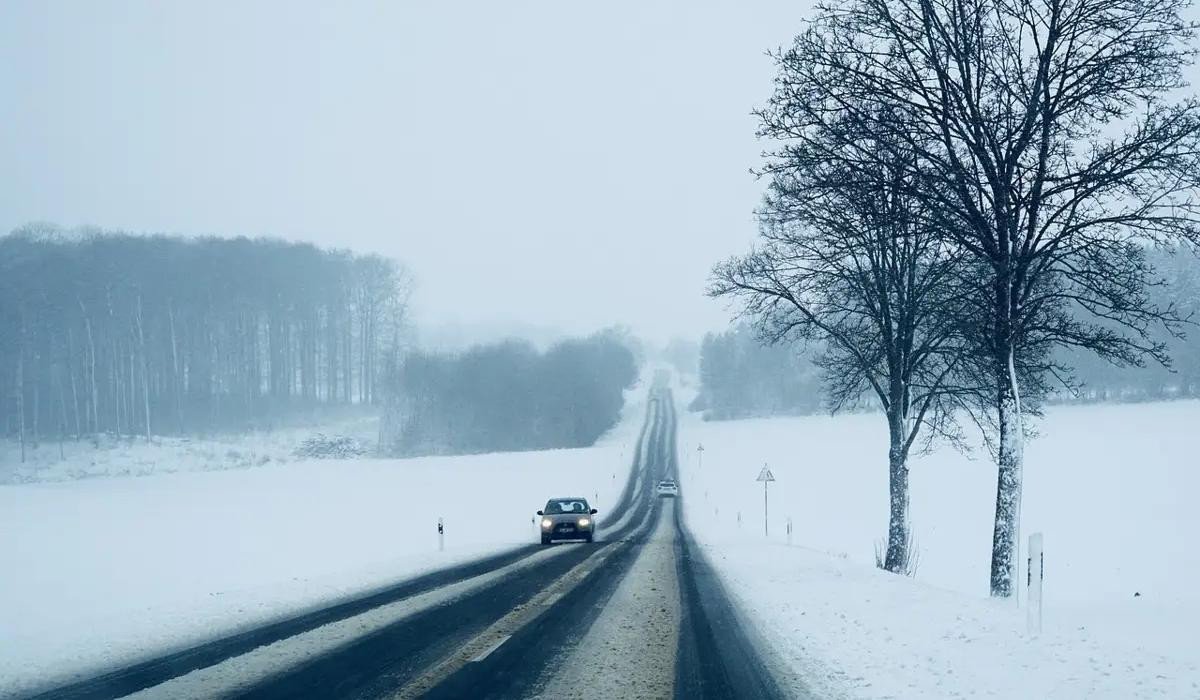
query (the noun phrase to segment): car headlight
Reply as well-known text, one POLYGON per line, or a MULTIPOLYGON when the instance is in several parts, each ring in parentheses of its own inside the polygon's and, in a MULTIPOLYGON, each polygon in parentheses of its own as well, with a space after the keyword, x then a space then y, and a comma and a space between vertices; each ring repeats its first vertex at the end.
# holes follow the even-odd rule
POLYGON ((578 521, 578 527, 588 527, 591 523, 590 519, 586 518, 580 518, 578 521))
POLYGON ((546 529, 550 529, 553 525, 553 521, 548 518, 544 518, 541 523, 542 528, 546 529))

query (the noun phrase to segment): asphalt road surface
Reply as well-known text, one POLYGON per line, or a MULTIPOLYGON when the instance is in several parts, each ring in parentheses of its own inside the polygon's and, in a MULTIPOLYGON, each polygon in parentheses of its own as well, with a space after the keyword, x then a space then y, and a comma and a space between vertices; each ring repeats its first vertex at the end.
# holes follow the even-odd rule
POLYGON ((629 479, 617 504, 602 523, 595 542, 528 546, 398 583, 371 594, 39 694, 37 698, 418 698, 784 698, 757 644, 683 525, 678 500, 657 498, 654 486, 662 477, 678 478, 674 402, 669 390, 660 386, 652 392, 629 479))

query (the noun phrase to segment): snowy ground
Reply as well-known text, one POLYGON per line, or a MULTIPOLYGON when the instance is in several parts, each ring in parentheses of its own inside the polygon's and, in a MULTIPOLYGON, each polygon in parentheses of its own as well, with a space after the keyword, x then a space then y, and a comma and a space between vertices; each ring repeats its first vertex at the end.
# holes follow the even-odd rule
POLYGON ((228 470, 284 464, 296 461, 295 450, 307 439, 319 433, 349 437, 372 449, 377 439, 378 418, 360 417, 340 420, 314 427, 295 427, 244 434, 226 434, 202 438, 153 436, 150 441, 137 437, 93 436, 82 440, 48 441, 27 445, 23 463, 19 442, 9 439, 0 441, 0 485, 74 480, 95 477, 140 476, 169 473, 228 470))
POLYGON ((681 476, 688 524, 786 668, 816 685, 819 695, 873 698, 969 697, 1066 698, 1200 697, 1200 657, 1194 631, 1200 627, 1200 551, 1194 546, 1200 513, 1192 504, 1200 485, 1197 457, 1200 452, 1200 402, 1052 408, 1026 451, 1027 474, 1023 520, 1024 534, 1040 530, 1045 536, 1045 629, 1036 640, 1025 634, 1025 610, 986 597, 995 476, 984 454, 972 461, 947 449, 912 464, 912 515, 921 556, 916 581, 882 573, 873 568, 874 544, 886 532, 886 435, 880 416, 813 417, 706 423, 688 415, 680 423, 681 476), (778 480, 770 486, 770 537, 763 536, 763 488, 754 479, 765 462, 778 480), (787 546, 786 521, 794 523, 793 546, 787 546), (701 463, 695 449, 701 442, 705 449, 701 463))
MULTIPOLYGON (((645 407, 644 385, 632 392, 620 425, 591 449, 394 460, 326 460, 271 463, 255 468, 0 486, 0 650, 0 697, 53 680, 65 680, 362 591, 427 570, 534 541, 533 512, 554 494, 596 497, 601 519, 624 485, 645 407), (437 552, 437 518, 445 518, 446 552, 437 552)), ((151 465, 173 458, 169 451, 152 458, 151 465)))

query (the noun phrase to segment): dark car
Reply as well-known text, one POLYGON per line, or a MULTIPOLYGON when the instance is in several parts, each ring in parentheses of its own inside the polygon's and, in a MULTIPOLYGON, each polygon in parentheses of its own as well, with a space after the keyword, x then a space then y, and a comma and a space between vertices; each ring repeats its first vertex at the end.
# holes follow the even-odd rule
POLYGON ((541 516, 541 544, 550 544, 552 540, 584 540, 592 543, 595 527, 593 515, 598 511, 591 507, 585 498, 553 498, 548 501, 544 509, 536 512, 541 516))

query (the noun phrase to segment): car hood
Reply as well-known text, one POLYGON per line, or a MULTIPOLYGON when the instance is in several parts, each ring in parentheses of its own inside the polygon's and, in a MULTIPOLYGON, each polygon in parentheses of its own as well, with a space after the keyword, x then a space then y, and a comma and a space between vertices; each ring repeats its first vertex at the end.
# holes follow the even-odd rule
POLYGON ((555 522, 565 522, 567 521, 574 522, 581 518, 586 517, 590 519, 593 516, 586 514, 554 514, 552 515, 544 515, 543 517, 547 518, 555 522))

